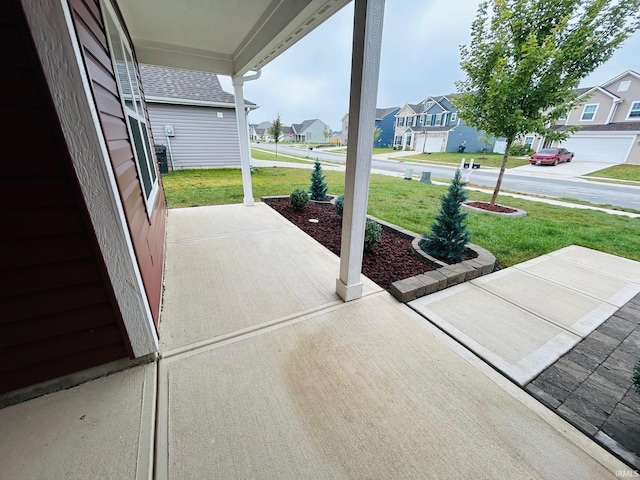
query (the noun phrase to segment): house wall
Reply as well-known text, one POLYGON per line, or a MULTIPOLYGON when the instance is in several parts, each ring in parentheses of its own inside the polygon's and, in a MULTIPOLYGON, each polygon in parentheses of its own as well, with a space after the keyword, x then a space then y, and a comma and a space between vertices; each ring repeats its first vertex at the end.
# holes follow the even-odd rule
POLYGON ((3 39, 3 53, 0 58, 4 87, 0 94, 0 111, 5 119, 11 119, 0 132, 3 155, 8 159, 0 170, 0 261, 0 394, 56 377, 129 356, 131 352, 122 330, 122 318, 114 299, 97 243, 82 197, 45 79, 29 34, 25 16, 18 1, 11 0, 0 5, 0 33, 3 39))
POLYGON ((605 124, 610 113, 611 107, 613 102, 612 97, 598 90, 595 92, 571 111, 566 124, 569 125, 582 125, 605 124), (581 121, 581 118, 585 105, 599 104, 595 115, 593 121, 581 121))
POLYGON ((303 133, 305 135, 306 141, 313 143, 325 143, 325 138, 323 134, 325 127, 328 129, 330 127, 322 121, 316 121, 306 129, 303 133))
POLYGON ((156 144, 168 145, 165 129, 165 125, 173 125, 175 136, 170 138, 174 165, 175 169, 234 166, 240 166, 240 151, 235 109, 198 106, 175 105, 156 103, 147 103, 153 136, 156 144))
MULTIPOLYGON (((461 119, 459 125, 453 129, 449 131, 446 149, 447 152, 457 152, 460 145, 465 141, 465 153, 470 152, 481 152, 485 145, 479 140, 480 132, 475 127, 467 126, 461 119)), ((493 143, 488 147, 491 151, 493 148, 493 143)))
POLYGON ((393 144, 395 129, 395 118, 394 114, 398 111, 396 109, 388 114, 383 118, 375 121, 376 125, 382 129, 382 132, 379 138, 380 142, 374 142, 374 147, 378 147, 378 143, 381 146, 389 146, 393 144))
MULTIPOLYGON (((103 132, 105 138, 134 249, 154 321, 157 327, 159 320, 162 285, 166 213, 166 202, 161 180, 159 178, 159 191, 155 199, 151 215, 147 213, 136 165, 113 70, 105 29, 103 13, 98 0, 69 0, 72 17, 86 67, 103 132)), ((136 62, 136 74, 139 78, 136 62)), ((155 168, 157 163, 153 162, 155 168)))
POLYGON ((607 87, 611 91, 623 99, 623 102, 619 104, 613 118, 613 122, 627 122, 632 121, 639 122, 639 131, 640 129, 640 118, 627 119, 632 103, 640 101, 640 78, 630 74, 629 74, 607 87), (631 81, 628 92, 617 92, 619 85, 623 81, 631 81))

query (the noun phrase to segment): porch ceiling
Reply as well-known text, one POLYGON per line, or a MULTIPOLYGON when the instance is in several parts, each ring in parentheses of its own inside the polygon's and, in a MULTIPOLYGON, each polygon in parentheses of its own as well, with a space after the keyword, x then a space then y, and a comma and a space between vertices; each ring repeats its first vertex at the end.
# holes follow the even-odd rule
POLYGON ((349 0, 196 0, 138 0, 119 2, 119 6, 129 30, 140 63, 204 71, 227 75, 243 74, 250 70, 261 68, 297 42, 347 4, 349 0))

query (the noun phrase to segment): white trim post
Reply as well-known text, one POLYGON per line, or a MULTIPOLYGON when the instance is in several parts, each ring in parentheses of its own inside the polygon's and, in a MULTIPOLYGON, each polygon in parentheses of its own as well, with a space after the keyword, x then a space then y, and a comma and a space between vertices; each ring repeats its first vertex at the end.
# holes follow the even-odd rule
POLYGON ((355 0, 354 23, 348 133, 349 137, 346 161, 344 205, 339 277, 336 282, 336 291, 343 300, 348 301, 362 297, 362 283, 361 278, 364 238, 371 164, 382 37, 384 9, 384 0, 355 0))
POLYGON ((251 159, 248 133, 247 118, 245 109, 243 88, 244 80, 242 76, 235 74, 232 78, 232 82, 234 89, 236 117, 237 121, 240 149, 241 167, 244 196, 244 202, 245 206, 253 206, 254 202, 252 190, 251 173, 251 168, 250 163, 251 159))

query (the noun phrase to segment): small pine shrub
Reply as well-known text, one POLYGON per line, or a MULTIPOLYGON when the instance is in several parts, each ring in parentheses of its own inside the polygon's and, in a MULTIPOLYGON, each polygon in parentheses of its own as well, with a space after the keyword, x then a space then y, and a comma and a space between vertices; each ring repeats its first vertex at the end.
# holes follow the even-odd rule
POLYGON ((636 363, 633 369, 633 373, 632 377, 633 387, 636 392, 640 394, 640 362, 639 362, 637 363, 636 363))
POLYGON ((301 189, 295 189, 291 194, 289 198, 291 206, 296 210, 303 210, 309 201, 309 196, 307 192, 301 189))
POLYGON ((376 245, 379 241, 381 237, 382 229, 381 225, 374 221, 370 219, 366 219, 365 229, 364 244, 364 253, 371 253, 376 245))
POLYGON ((464 221, 467 216, 466 212, 462 214, 460 204, 466 200, 467 194, 463 187, 467 184, 462 182, 460 170, 458 168, 449 187, 447 194, 441 197, 441 208, 432 225, 430 234, 425 234, 420 246, 426 253, 449 263, 456 263, 463 260, 463 256, 469 237, 464 221))
POLYGON ((341 217, 343 216, 344 202, 344 195, 340 195, 335 199, 334 203, 334 207, 338 215, 341 217))
POLYGON ((325 177, 322 172, 322 168, 320 163, 317 159, 314 165, 314 169, 311 175, 311 184, 309 193, 312 200, 317 201, 326 201, 327 197, 327 193, 328 187, 324 181, 325 177))

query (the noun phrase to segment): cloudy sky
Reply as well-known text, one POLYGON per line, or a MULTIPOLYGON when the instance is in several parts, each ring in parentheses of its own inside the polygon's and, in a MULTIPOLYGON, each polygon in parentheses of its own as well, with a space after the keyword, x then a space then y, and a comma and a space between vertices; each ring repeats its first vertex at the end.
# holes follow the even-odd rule
MULTIPOLYGON (((401 106, 406 103, 417 103, 429 95, 449 94, 455 91, 455 81, 464 78, 459 66, 459 45, 468 43, 470 29, 479 0, 386 0, 377 107, 401 106)), ((299 123, 306 119, 319 118, 336 130, 341 129, 341 119, 348 109, 353 12, 353 1, 343 9, 264 68, 260 79, 245 84, 245 97, 261 106, 249 115, 249 122, 254 123, 271 120, 279 113, 284 124, 299 123)), ((610 60, 582 81, 581 86, 592 86, 600 84, 629 69, 640 71, 640 32, 635 32, 610 60)), ((229 92, 233 92, 230 79, 220 76, 222 87, 229 92)))

